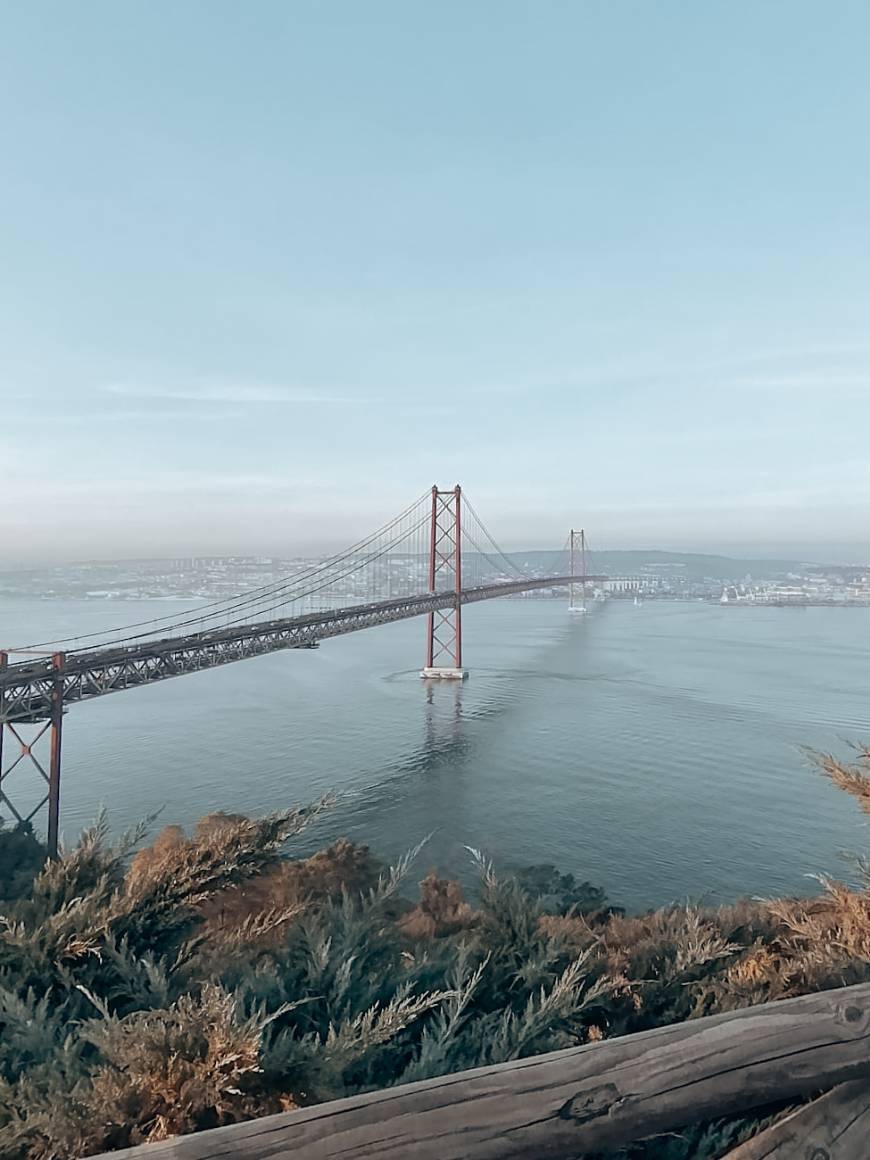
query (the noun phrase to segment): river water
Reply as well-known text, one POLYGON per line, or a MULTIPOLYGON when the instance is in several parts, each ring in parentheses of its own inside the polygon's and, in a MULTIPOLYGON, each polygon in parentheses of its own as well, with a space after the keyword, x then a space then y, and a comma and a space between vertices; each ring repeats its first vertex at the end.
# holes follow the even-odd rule
MULTIPOLYGON (((418 676, 424 644, 423 620, 405 621, 325 643, 319 650, 280 653, 72 707, 65 723, 62 830, 68 842, 105 802, 114 828, 120 830, 164 805, 161 821, 188 823, 209 810, 262 812, 336 792, 339 800, 306 839, 309 848, 346 834, 391 860, 431 833, 418 865, 467 878, 470 846, 482 849, 504 868, 546 861, 604 887, 612 901, 635 908, 690 898, 718 903, 740 895, 811 891, 814 873, 849 874, 840 852, 867 850, 869 833, 856 808, 810 767, 802 746, 847 752, 849 742, 870 740, 870 609, 722 608, 701 603, 609 602, 584 618, 570 617, 561 601, 499 600, 467 608, 464 617, 468 682, 429 687, 418 676)), ((35 601, 0 600, 0 643, 13 644, 139 620, 185 606, 154 602, 35 601)), ((25 795, 36 779, 20 765, 9 788, 25 795)))

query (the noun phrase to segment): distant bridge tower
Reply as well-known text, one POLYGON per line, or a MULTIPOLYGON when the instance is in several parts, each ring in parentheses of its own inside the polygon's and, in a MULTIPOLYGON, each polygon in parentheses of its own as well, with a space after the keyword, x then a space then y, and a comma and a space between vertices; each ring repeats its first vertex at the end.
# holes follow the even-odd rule
POLYGON ((427 619, 427 644, 426 663, 420 675, 424 678, 464 679, 468 673, 462 668, 462 635, 460 594, 462 589, 461 546, 461 489, 458 484, 453 490, 442 491, 435 485, 432 489, 429 571, 429 591, 433 593, 450 590, 456 593, 453 604, 444 609, 430 612, 427 619))
POLYGON ((569 612, 584 615, 587 611, 587 585, 586 580, 587 570, 585 530, 581 529, 578 533, 572 528, 570 534, 570 576, 581 578, 581 585, 572 583, 569 588, 569 612))

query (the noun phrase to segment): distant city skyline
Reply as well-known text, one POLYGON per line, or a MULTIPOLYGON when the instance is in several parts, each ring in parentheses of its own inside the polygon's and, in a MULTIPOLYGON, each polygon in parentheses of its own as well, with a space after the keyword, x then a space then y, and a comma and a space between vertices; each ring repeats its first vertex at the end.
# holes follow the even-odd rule
POLYGON ((853 562, 870 560, 870 217, 870 160, 863 146, 870 110, 865 61, 870 9, 862 3, 614 3, 337 3, 203 0, 142 6, 41 4, 6 7, 0 53, 4 173, 0 201, 0 570, 79 560, 206 555, 310 555, 337 549, 380 524, 432 484, 461 483, 506 550, 549 548, 582 522, 600 548, 651 548, 853 562))

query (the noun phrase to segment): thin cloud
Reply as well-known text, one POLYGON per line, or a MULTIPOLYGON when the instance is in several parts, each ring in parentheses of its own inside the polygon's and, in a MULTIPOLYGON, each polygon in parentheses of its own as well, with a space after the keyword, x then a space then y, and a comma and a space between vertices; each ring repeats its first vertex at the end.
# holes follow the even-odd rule
POLYGON ((870 395, 870 373, 846 375, 826 375, 822 374, 806 375, 766 375, 742 377, 730 381, 725 385, 729 388, 780 391, 856 391, 870 395))
POLYGON ((185 415, 195 416, 198 423, 204 418, 198 408, 181 412, 177 409, 142 408, 117 410, 91 406, 91 409, 65 413, 32 411, 28 413, 15 415, 14 419, 17 424, 30 424, 39 426, 91 428, 95 423, 106 423, 110 424, 164 421, 176 421, 185 415))
MULTIPOLYGON (((119 478, 112 483, 112 502, 126 502, 144 497, 165 496, 192 498, 206 496, 253 494, 285 498, 294 494, 320 497, 330 494, 332 486, 328 481, 315 477, 295 477, 272 473, 256 472, 225 473, 205 471, 168 471, 160 473, 119 478)), ((84 478, 33 478, 20 475, 7 481, 7 490, 10 496, 19 491, 21 500, 39 498, 75 502, 80 498, 107 497, 107 488, 104 479, 84 478)))
POLYGON ((112 383, 103 388, 104 393, 130 399, 157 399, 204 403, 223 403, 245 405, 261 403, 269 404, 342 405, 377 401, 367 398, 320 393, 310 389, 294 388, 262 384, 138 384, 112 383))
POLYGON ((640 351, 627 359, 604 363, 541 380, 525 379, 469 384, 464 391, 469 396, 546 394, 555 395, 607 387, 674 391, 695 390, 700 380, 712 389, 795 390, 829 390, 843 392, 870 392, 870 368, 865 369, 870 353, 870 344, 848 343, 739 352, 727 358, 700 360, 688 363, 665 361, 653 353, 640 351), (851 363, 828 375, 818 362, 822 359, 851 363))

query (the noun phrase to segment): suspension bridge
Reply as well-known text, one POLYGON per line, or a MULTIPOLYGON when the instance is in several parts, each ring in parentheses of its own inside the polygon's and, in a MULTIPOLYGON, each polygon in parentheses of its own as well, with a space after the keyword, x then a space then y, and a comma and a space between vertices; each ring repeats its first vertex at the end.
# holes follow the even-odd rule
POLYGON ((376 532, 330 558, 299 568, 294 574, 236 597, 206 602, 190 612, 136 622, 107 632, 39 642, 0 650, 0 811, 8 811, 17 823, 28 823, 46 809, 49 853, 58 852, 63 719, 68 708, 77 703, 285 649, 311 649, 330 638, 417 616, 427 617, 425 662, 420 676, 428 680, 463 679, 462 608, 468 604, 538 590, 567 586, 573 611, 585 609, 586 586, 610 579, 588 572, 585 534, 574 532, 543 574, 532 575, 501 549, 459 487, 444 491, 435 486, 376 532), (32 808, 18 809, 11 795, 10 776, 29 768, 44 788, 32 808))

